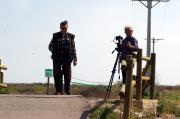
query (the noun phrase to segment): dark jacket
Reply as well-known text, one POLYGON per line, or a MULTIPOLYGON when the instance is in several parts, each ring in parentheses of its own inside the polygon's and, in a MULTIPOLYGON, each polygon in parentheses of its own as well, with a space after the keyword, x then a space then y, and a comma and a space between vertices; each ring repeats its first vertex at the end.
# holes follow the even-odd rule
POLYGON ((73 60, 77 61, 76 53, 75 44, 75 40, 74 42, 75 35, 74 35, 70 33, 63 34, 62 32, 58 32, 56 33, 55 34, 54 32, 53 37, 49 45, 49 49, 52 53, 52 59, 67 59, 67 58, 72 61, 73 60), (65 45, 64 47, 65 44, 68 45, 67 50, 66 48, 66 53, 64 49, 65 45), (64 39, 68 39, 69 40, 64 40, 64 39))
POLYGON ((126 37, 122 42, 122 59, 126 59, 127 54, 128 55, 132 55, 132 52, 136 52, 139 48, 138 47, 138 40, 137 42, 136 38, 132 37, 126 37), (129 41, 133 47, 134 45, 134 48, 128 48, 127 45, 129 41))

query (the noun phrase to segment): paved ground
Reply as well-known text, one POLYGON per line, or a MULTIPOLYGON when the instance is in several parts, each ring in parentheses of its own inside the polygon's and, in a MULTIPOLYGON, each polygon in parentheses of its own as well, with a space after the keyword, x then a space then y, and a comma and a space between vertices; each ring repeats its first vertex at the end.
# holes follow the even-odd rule
POLYGON ((87 117, 87 111, 91 109, 90 108, 88 101, 89 103, 90 99, 87 99, 80 96, 55 96, 35 95, 0 95, 0 119, 86 119, 87 117))

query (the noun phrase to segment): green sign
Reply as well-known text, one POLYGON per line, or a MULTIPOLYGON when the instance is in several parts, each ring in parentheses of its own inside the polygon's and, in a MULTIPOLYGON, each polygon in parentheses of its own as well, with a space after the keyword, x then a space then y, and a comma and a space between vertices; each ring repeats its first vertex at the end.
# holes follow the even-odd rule
POLYGON ((45 69, 45 77, 52 77, 53 75, 53 70, 51 69, 45 69))

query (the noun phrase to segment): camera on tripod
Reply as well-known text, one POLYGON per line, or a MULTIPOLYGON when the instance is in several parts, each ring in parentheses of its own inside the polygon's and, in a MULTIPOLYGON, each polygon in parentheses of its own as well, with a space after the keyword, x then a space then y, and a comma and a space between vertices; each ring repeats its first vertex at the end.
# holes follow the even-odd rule
POLYGON ((120 80, 120 65, 121 57, 122 49, 122 45, 123 37, 119 35, 120 36, 116 36, 113 41, 117 46, 113 52, 112 52, 113 54, 116 50, 117 52, 117 54, 115 62, 113 67, 112 74, 110 79, 109 84, 107 88, 107 89, 104 99, 108 99, 109 98, 112 86, 113 80, 116 70, 117 64, 118 66, 118 70, 119 78, 120 80))
MULTIPOLYGON (((118 52, 121 52, 122 51, 122 47, 120 46, 122 46, 122 42, 123 38, 120 34, 119 36, 116 36, 113 41, 116 43, 117 47, 114 49, 118 52)), ((115 51, 111 52, 114 53, 114 52, 115 51)))

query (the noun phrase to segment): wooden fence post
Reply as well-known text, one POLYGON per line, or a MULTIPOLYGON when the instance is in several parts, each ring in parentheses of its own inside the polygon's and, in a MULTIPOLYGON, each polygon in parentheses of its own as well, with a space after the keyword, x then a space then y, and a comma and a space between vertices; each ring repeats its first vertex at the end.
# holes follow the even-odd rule
POLYGON ((7 87, 7 85, 2 83, 4 82, 4 74, 2 71, 3 70, 7 70, 7 67, 2 65, 1 62, 1 58, 0 61, 0 87, 7 87))
POLYGON ((154 53, 152 53, 151 56, 152 63, 151 61, 152 65, 151 63, 151 73, 150 86, 150 99, 154 99, 155 85, 155 74, 156 70, 155 72, 156 68, 156 54, 154 53))
POLYGON ((4 76, 3 72, 0 72, 0 83, 3 83, 4 81, 4 76))
MULTIPOLYGON (((0 83, 4 82, 3 81, 2 77, 1 68, 0 69, 0 83)), ((0 67, 1 65, 1 58, 0 60, 0 67)))
POLYGON ((139 49, 137 56, 137 74, 136 85, 137 83, 136 88, 136 100, 141 100, 142 98, 142 49, 139 49))
POLYGON ((125 92, 124 105, 123 119, 129 119, 130 117, 131 104, 132 98, 131 92, 132 84, 132 77, 133 65, 132 56, 130 55, 126 57, 127 64, 126 79, 126 85, 125 90, 126 88, 125 92))

